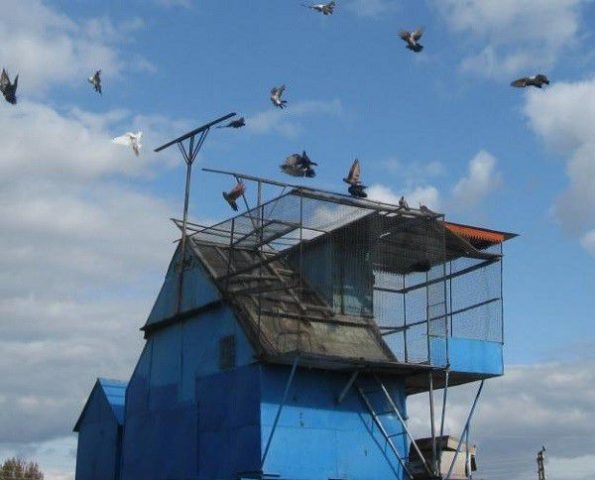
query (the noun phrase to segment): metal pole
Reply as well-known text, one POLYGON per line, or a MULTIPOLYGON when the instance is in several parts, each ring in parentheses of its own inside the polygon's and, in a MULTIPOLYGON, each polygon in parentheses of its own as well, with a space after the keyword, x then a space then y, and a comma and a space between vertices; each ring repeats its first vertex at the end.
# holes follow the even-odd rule
POLYGON ((424 466, 429 475, 432 476, 432 472, 428 466, 424 456, 409 430, 405 422, 398 409, 387 390, 383 383, 375 376, 377 382, 380 386, 391 407, 395 412, 409 439, 412 443, 424 466))
POLYGON ((469 479, 471 479, 471 466, 470 462, 469 441, 469 436, 470 428, 467 428, 466 435, 466 440, 465 438, 466 446, 465 464, 466 466, 466 474, 469 479))
POLYGON ((261 460, 261 469, 263 468, 277 425, 283 408, 287 399, 288 394, 294 378, 298 363, 299 356, 296 355, 294 359, 291 371, 287 382, 285 388, 283 395, 282 400, 277 411, 267 443, 265 449, 264 453, 261 460))
POLYGON ((438 472, 441 473, 442 453, 442 439, 444 435, 444 430, 446 411, 447 401, 447 397, 449 378, 449 366, 445 371, 445 382, 443 395, 440 430, 440 441, 438 453, 438 472))
POLYGON ((350 389, 357 378, 359 374, 359 370, 355 370, 351 376, 350 377, 347 383, 343 389, 340 393, 337 399, 337 404, 341 404, 349 390, 350 389))
POLYGON ((432 469, 435 475, 436 474, 437 458, 437 450, 435 429, 434 396, 433 380, 433 376, 432 372, 429 372, 429 386, 430 420, 431 426, 432 448, 432 469))
POLYGON ((477 404, 484 384, 484 380, 482 380, 476 395, 474 401, 463 430, 456 449, 455 454, 449 468, 448 473, 445 480, 450 480, 455 463, 462 444, 464 438, 477 404))

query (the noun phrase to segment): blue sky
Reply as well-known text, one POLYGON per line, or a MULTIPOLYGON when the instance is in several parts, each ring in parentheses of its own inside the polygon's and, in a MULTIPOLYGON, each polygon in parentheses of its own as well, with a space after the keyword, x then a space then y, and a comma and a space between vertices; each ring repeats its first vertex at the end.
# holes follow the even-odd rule
MULTIPOLYGON (((245 116, 249 125, 244 130, 212 130, 197 166, 235 170, 285 181, 278 167, 287 155, 305 149, 320 166, 311 186, 343 191, 342 178, 356 155, 362 163, 363 179, 376 199, 390 200, 403 194, 445 212, 448 219, 521 234, 505 246, 506 361, 515 379, 533 369, 578 367, 579 360, 593 360, 595 295, 595 165, 589 154, 595 149, 595 44, 591 27, 595 22, 595 8, 589 0, 513 1, 449 0, 443 1, 339 0, 335 15, 326 17, 301 7, 299 1, 245 0, 66 1, 0 0, 14 14, 11 21, 0 19, 0 60, 11 75, 21 72, 18 106, 0 105, 0 217, 6 227, 0 237, 3 267, 0 307, 5 333, 0 352, 21 367, 22 380, 0 381, 0 406, 11 403, 0 423, 30 415, 40 426, 0 438, 0 452, 45 452, 55 441, 60 455, 46 455, 54 478, 69 478, 72 465, 67 454, 71 421, 97 375, 128 377, 142 342, 138 333, 157 291, 177 234, 167 218, 181 215, 184 171, 176 150, 157 155, 151 149, 187 130, 233 110, 245 116), (139 159, 109 140, 131 129, 145 131, 144 150, 139 159), (544 71, 553 82, 545 91, 522 91, 508 86, 513 78, 544 71), (397 35, 400 28, 426 27, 421 54, 409 52, 397 35), (268 99, 271 86, 286 83, 287 110, 276 111, 268 99), (85 79, 97 67, 104 71, 104 96, 95 95, 85 79), (47 384, 37 371, 45 364, 62 387, 47 384)), ((204 222, 230 215, 219 193, 230 186, 228 179, 195 170, 190 217, 204 222)), ((546 405, 553 416, 557 405, 546 405)))

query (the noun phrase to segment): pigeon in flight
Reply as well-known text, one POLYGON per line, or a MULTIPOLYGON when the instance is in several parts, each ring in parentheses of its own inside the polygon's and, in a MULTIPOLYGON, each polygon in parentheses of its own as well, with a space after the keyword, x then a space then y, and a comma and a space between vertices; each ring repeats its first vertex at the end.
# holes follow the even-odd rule
POLYGON ((334 11, 334 9, 336 5, 335 1, 330 1, 332 2, 327 3, 308 5, 303 4, 301 5, 305 7, 316 11, 322 13, 326 16, 327 15, 332 15, 334 11))
POLYGON ((246 189, 245 184, 239 181, 229 192, 222 192, 223 197, 231 207, 234 211, 238 211, 238 206, 236 200, 245 193, 246 189))
POLYGON ((360 198, 367 198, 367 195, 365 191, 367 187, 363 185, 360 180, 361 171, 361 167, 358 159, 355 159, 350 169, 347 177, 343 179, 344 182, 350 185, 347 191, 351 194, 349 195, 360 198))
POLYGON ((422 51, 424 47, 418 43, 422 36, 424 32, 423 28, 419 27, 414 31, 410 31, 402 30, 399 34, 400 38, 404 40, 407 44, 406 48, 407 48, 417 53, 422 51))
POLYGON ((398 203, 398 206, 402 209, 407 211, 411 209, 410 208, 404 196, 401 196, 398 203))
POLYGON ((511 82, 511 86, 519 88, 524 88, 529 86, 533 86, 538 88, 542 88, 544 84, 550 85, 549 79, 545 75, 541 74, 536 75, 531 77, 524 77, 511 82))
POLYGON ((16 94, 18 83, 19 74, 18 73, 14 79, 14 83, 11 83, 8 75, 3 68, 0 77, 0 89, 6 101, 14 105, 17 103, 16 94))
POLYGON ((271 90, 271 94, 270 98, 273 104, 277 107, 282 109, 286 106, 287 102, 287 101, 281 98, 286 88, 284 84, 279 87, 275 87, 271 90))
POLYGON ((141 139, 143 134, 141 130, 135 134, 130 132, 128 132, 121 136, 117 137, 112 140, 115 144, 121 145, 128 146, 132 148, 136 156, 140 155, 140 150, 142 146, 141 139))
POLYGON ((101 75, 101 70, 97 70, 92 76, 88 78, 88 82, 93 86, 94 90, 100 94, 102 94, 101 75))
POLYGON ((246 124, 244 117, 239 117, 241 118, 237 119, 231 121, 225 125, 219 126, 216 128, 232 128, 237 129, 245 126, 246 124))
POLYGON ((317 166, 317 164, 311 161, 304 150, 301 154, 293 154, 289 156, 281 166, 281 170, 288 175, 296 177, 304 177, 313 178, 316 174, 312 166, 317 166))

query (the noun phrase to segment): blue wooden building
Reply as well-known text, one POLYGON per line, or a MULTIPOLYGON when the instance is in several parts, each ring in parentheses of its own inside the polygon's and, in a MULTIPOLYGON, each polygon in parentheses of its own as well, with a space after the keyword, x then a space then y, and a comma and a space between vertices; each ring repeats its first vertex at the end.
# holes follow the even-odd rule
POLYGON ((432 422, 433 456, 422 460, 422 476, 411 468, 410 446, 420 451, 407 426, 407 396, 429 391, 434 412, 433 391, 503 374, 502 245, 512 234, 446 222, 443 215, 303 188, 296 188, 237 216, 211 226, 188 225, 185 239, 174 253, 162 287, 143 329, 146 343, 127 387, 124 415, 91 417, 91 412, 111 405, 106 384, 97 383, 75 429, 79 434, 76 479, 169 480, 235 480, 242 479, 349 480, 424 478, 440 477, 441 430, 432 422))

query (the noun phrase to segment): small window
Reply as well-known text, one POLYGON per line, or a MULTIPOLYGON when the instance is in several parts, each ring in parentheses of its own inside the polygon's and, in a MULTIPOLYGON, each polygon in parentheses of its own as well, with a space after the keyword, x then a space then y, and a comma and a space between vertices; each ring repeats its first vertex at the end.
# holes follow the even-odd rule
POLYGON ((235 335, 230 335, 220 339, 219 348, 219 366, 221 370, 225 370, 234 369, 236 360, 235 355, 235 335))

